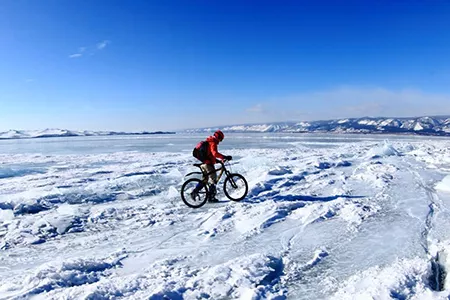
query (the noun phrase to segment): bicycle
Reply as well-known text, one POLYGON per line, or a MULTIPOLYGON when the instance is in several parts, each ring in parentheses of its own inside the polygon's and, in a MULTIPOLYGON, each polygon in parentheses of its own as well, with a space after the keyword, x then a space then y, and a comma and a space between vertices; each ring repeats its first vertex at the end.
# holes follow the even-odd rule
MULTIPOLYGON (((194 172, 188 173, 185 177, 197 174, 202 174, 202 179, 195 178, 191 178, 184 182, 181 189, 181 196, 184 203, 191 208, 199 208, 207 202, 209 198, 209 192, 211 184, 208 181, 208 175, 212 173, 205 173, 201 167, 202 164, 192 164, 196 167, 200 168, 201 172, 194 172), (194 190, 198 185, 202 187, 195 194, 194 190)), ((237 173, 232 173, 225 167, 226 160, 222 161, 218 161, 221 165, 215 172, 221 171, 217 175, 215 183, 216 185, 224 173, 227 175, 224 181, 223 188, 225 194, 227 198, 233 201, 240 201, 245 198, 248 192, 248 185, 245 177, 237 173)))

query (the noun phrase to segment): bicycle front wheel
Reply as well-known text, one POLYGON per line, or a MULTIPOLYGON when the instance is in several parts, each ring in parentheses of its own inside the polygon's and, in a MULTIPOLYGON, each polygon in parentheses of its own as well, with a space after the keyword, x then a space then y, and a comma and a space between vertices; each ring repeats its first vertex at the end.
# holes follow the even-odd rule
POLYGON ((204 185, 202 181, 196 178, 191 178, 184 183, 181 190, 181 196, 184 203, 188 206, 192 208, 199 208, 204 205, 207 201, 207 189, 205 185, 204 185), (198 185, 203 187, 197 192, 193 191, 198 185))
POLYGON ((231 174, 225 179, 223 188, 225 194, 228 199, 235 201, 240 201, 245 198, 248 192, 248 185, 246 179, 241 175, 236 173, 232 173, 234 174, 231 174))

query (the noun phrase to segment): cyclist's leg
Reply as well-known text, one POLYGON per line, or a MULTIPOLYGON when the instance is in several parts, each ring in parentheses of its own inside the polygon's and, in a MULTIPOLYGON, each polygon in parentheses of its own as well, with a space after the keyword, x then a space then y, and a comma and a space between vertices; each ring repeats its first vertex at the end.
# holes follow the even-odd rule
POLYGON ((195 186, 197 187, 195 187, 193 192, 197 193, 198 192, 204 187, 204 183, 205 182, 201 181, 195 186))
POLYGON ((191 193, 190 195, 193 200, 196 201, 196 199, 200 190, 205 186, 206 182, 203 180, 201 181, 199 181, 194 189, 191 193))
POLYGON ((217 174, 216 174, 214 165, 208 164, 202 164, 201 167, 203 171, 207 174, 208 174, 208 183, 210 184, 209 193, 209 198, 211 201, 215 200, 216 188, 215 183, 216 185, 217 174))
POLYGON ((208 183, 216 185, 215 184, 215 183, 217 176, 215 170, 214 165, 208 164, 202 164, 201 167, 205 174, 206 173, 208 177, 208 183))

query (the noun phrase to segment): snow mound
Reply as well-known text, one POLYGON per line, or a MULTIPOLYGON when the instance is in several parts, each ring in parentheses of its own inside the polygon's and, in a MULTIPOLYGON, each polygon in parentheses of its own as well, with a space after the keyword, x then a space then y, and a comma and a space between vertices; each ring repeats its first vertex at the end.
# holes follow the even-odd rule
POLYGON ((4 210, 4 213, 0 214, 0 222, 2 218, 7 222, 3 225, 7 225, 8 231, 2 237, 0 244, 0 249, 6 249, 10 248, 14 245, 21 244, 30 245, 43 243, 50 239, 63 234, 79 232, 83 231, 86 221, 87 209, 76 205, 72 205, 64 204, 58 208, 42 215, 37 219, 32 216, 27 216, 23 218, 15 218, 13 210, 4 210))
POLYGON ((338 161, 336 164, 336 167, 348 167, 352 165, 352 163, 346 160, 340 160, 342 161, 338 161))
POLYGON ((319 162, 319 161, 315 163, 315 167, 322 170, 329 169, 332 167, 332 164, 328 162, 319 162))
POLYGON ((380 147, 380 146, 375 147, 369 150, 367 154, 367 157, 372 158, 377 158, 389 156, 399 156, 400 154, 393 146, 393 145, 387 142, 385 142, 383 146, 380 147))
POLYGON ((14 219, 14 215, 12 211, 13 210, 6 210, 0 209, 0 222, 4 222, 13 220, 14 219))
POLYGON ((291 172, 290 168, 281 166, 277 166, 276 168, 272 169, 268 172, 268 175, 277 175, 279 176, 288 174, 292 174, 292 170, 291 172))
POLYGON ((309 269, 315 266, 319 263, 326 257, 330 254, 325 250, 327 249, 320 249, 315 251, 314 256, 305 266, 304 269, 309 269))
POLYGON ((99 259, 78 259, 45 264, 39 267, 34 273, 23 278, 10 278, 7 282, 3 282, 0 286, 0 296, 4 296, 18 298, 29 298, 35 296, 40 296, 49 292, 79 286, 85 286, 99 281, 111 275, 113 269, 121 266, 120 261, 127 256, 124 251, 120 251, 107 258, 99 259))
POLYGON ((38 169, 34 168, 0 168, 0 179, 1 179, 24 176, 34 174, 42 174, 46 172, 43 170, 38 169))
MULTIPOLYGON (((427 271, 427 261, 418 259, 410 260, 399 260, 385 267, 376 266, 368 269, 358 274, 351 276, 344 284, 339 287, 337 292, 332 299, 393 299, 411 299, 411 297, 426 293, 426 288, 423 280, 423 276, 427 271)), ((416 299, 424 299, 419 297, 416 299)))
POLYGON ((295 260, 288 258, 285 259, 285 265, 286 263, 285 272, 285 276, 281 279, 287 282, 292 281, 298 282, 303 277, 305 273, 314 269, 314 267, 321 263, 325 259, 330 255, 325 248, 321 248, 323 249, 318 249, 314 251, 313 258, 305 263, 299 262, 295 260))
POLYGON ((450 175, 447 175, 443 180, 436 185, 436 189, 441 191, 450 193, 450 175))
MULTIPOLYGON (((283 264, 280 258, 259 254, 255 254, 250 256, 234 259, 215 266, 196 268, 186 265, 187 257, 181 257, 157 261, 147 268, 139 275, 130 275, 120 278, 116 276, 108 276, 108 270, 112 269, 115 265, 107 263, 92 266, 93 273, 90 278, 84 274, 72 287, 62 291, 54 290, 45 297, 64 298, 97 299, 111 299, 122 297, 137 299, 281 299, 285 299, 284 291, 279 291, 274 287, 282 274, 283 264), (76 283, 84 282, 83 287, 76 283)), ((53 282, 65 284, 66 280, 61 280, 59 274, 53 282)))
POLYGON ((330 169, 336 167, 348 167, 352 165, 352 163, 346 160, 339 160, 335 162, 331 162, 316 160, 313 164, 314 167, 320 170, 325 170, 330 169))

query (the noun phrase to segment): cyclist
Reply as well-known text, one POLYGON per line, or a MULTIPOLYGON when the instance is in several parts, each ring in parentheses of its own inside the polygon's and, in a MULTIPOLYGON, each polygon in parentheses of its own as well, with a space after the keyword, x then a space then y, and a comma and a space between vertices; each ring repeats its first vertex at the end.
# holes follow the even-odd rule
MULTIPOLYGON (((206 140, 210 146, 207 149, 206 158, 202 162, 201 168, 204 173, 208 174, 208 181, 210 184, 209 192, 208 196, 209 202, 216 202, 219 200, 215 198, 216 192, 216 180, 217 176, 214 165, 216 163, 216 159, 228 160, 232 160, 232 156, 226 156, 218 152, 218 144, 224 139, 224 135, 221 130, 217 130, 213 135, 214 136, 209 136, 206 140)), ((191 194, 192 199, 196 200, 195 199, 199 190, 203 187, 203 183, 199 183, 191 194)))

